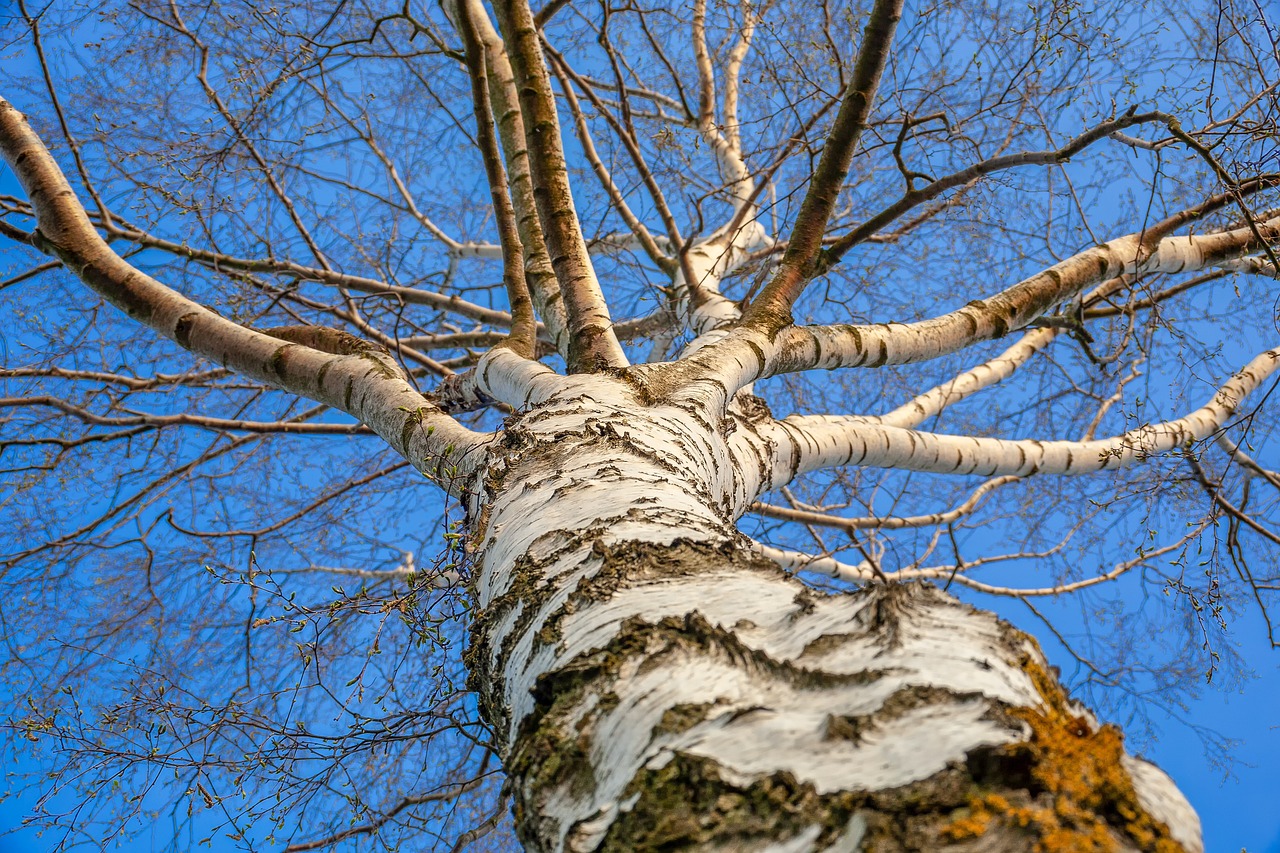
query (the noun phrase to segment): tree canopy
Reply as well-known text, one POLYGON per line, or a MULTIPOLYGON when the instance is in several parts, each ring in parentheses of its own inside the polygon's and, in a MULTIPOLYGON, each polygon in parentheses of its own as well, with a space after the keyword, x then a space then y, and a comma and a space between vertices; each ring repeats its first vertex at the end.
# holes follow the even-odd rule
POLYGON ((628 376, 647 393, 723 394, 738 439, 778 448, 737 526, 761 554, 825 591, 923 578, 975 602, 1014 599, 1035 616, 1067 594, 1084 617, 1056 636, 1079 666, 1074 690, 1141 739, 1153 708, 1171 708, 1206 680, 1234 679, 1232 622, 1244 608, 1263 617, 1272 647, 1280 516, 1275 382, 1280 231, 1280 29, 1262 2, 1157 3, 664 3, 480 2, 134 2, 118 5, 22 0, 0 22, 5 68, 0 138, 11 172, 1 178, 0 528, 11 532, 0 561, 8 734, 49 748, 55 788, 74 793, 75 807, 50 816, 68 846, 165 820, 178 838, 205 828, 285 849, 508 849, 513 842, 500 752, 467 681, 474 543, 463 447, 499 445, 546 385, 565 375, 628 376))

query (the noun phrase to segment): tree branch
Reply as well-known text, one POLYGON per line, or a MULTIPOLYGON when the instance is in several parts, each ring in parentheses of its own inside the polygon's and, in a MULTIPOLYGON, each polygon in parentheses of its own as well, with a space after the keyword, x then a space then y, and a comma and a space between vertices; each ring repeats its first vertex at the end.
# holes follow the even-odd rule
POLYGON ((613 330, 608 308, 591 263, 571 193, 563 152, 555 101, 541 49, 539 35, 527 0, 500 0, 495 4, 518 89, 536 205, 565 305, 569 329, 569 370, 589 373, 606 367, 619 368, 628 364, 613 330))
POLYGON ((1102 123, 1080 134, 1057 149, 1038 151, 1028 151, 989 158, 932 182, 918 190, 909 190, 896 202, 868 219, 849 232, 830 243, 823 258, 825 269, 838 263, 851 248, 866 241, 896 219, 919 205, 932 200, 950 190, 969 185, 983 177, 1010 169, 1031 165, 1051 165, 1064 163, 1096 142, 1109 138, 1121 129, 1144 123, 1163 121, 1167 117, 1158 111, 1140 114, 1129 114, 1102 123))
POLYGON ((824 526, 851 532, 864 529, 898 529, 924 527, 951 523, 975 511, 987 494, 1002 486, 1017 482, 1022 478, 1007 475, 985 481, 962 503, 947 511, 914 516, 870 516, 851 518, 843 518, 823 512, 783 507, 758 502, 752 506, 751 511, 762 516, 787 521, 824 526))
POLYGON ((508 182, 494 130, 494 117, 488 89, 486 51, 471 19, 470 6, 461 2, 458 6, 458 27, 464 38, 479 144, 492 199, 502 252, 503 277, 513 318, 511 329, 503 345, 526 358, 534 358, 536 354, 536 323, 529 291, 524 272, 524 250, 518 231, 515 211, 507 188, 508 182))
POLYGON ((744 323, 769 335, 792 323, 791 309, 806 284, 817 271, 819 255, 829 219, 845 180, 855 151, 867 122, 903 7, 903 0, 875 0, 858 54, 853 76, 837 114, 793 227, 789 245, 773 278, 745 313, 744 323))
POLYGON ((19 398, 0 398, 0 409, 38 406, 56 409, 72 416, 86 424, 97 426, 145 426, 155 428, 170 426, 192 426, 212 431, 325 435, 346 435, 373 434, 361 424, 315 423, 298 420, 278 421, 255 421, 188 414, 164 415, 132 411, 122 415, 101 415, 62 399, 46 395, 19 398))
POLYGON ((518 88, 505 44, 495 29, 480 0, 448 0, 446 7, 453 22, 459 20, 461 6, 466 5, 467 16, 484 48, 488 72, 488 87, 501 141, 518 231, 524 252, 524 272, 537 315, 541 317, 558 352, 567 360, 569 355, 569 334, 564 302, 538 215, 523 118, 519 104, 518 88))
POLYGON ((760 448, 762 442, 773 462, 772 473, 756 494, 776 488, 802 473, 849 465, 940 473, 987 476, 1047 474, 1076 475, 1121 468, 1210 437, 1224 426, 1243 400, 1280 366, 1280 347, 1261 353, 1223 385, 1208 403, 1182 418, 1145 426, 1107 439, 1072 441, 1009 440, 972 436, 935 434, 887 426, 868 420, 847 419, 834 422, 829 418, 797 416, 754 424, 735 433, 737 441, 760 448))
POLYGON ((308 343, 282 342, 281 338, 244 327, 185 297, 130 265, 116 254, 97 233, 55 161, 18 110, 0 98, 0 151, 26 191, 39 223, 30 241, 38 249, 59 259, 89 287, 131 317, 197 355, 208 358, 252 378, 344 411, 367 424, 423 471, 434 471, 444 459, 451 466, 463 464, 466 453, 483 439, 437 410, 409 384, 396 361, 373 345, 332 331, 312 330, 308 343), (314 348, 322 339, 337 353, 314 348))

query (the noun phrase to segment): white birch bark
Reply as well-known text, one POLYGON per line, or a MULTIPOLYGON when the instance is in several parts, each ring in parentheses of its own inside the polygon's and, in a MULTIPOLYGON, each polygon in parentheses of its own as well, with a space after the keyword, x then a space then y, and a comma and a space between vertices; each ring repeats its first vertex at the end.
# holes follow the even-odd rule
POLYGON ((480 610, 469 660, 473 680, 512 775, 520 837, 530 850, 1026 850, 1051 833, 1107 838, 1116 850, 1202 850, 1195 815, 1161 771, 1123 755, 1118 735, 1062 695, 1032 639, 928 586, 886 586, 835 596, 817 594, 752 552, 733 524, 770 459, 763 445, 731 447, 722 424, 696 405, 650 404, 629 381, 596 376, 540 379, 559 388, 506 430, 473 501, 474 588, 480 610), (1097 811, 1093 786, 1106 786, 1129 819, 1111 823, 1097 811), (1073 763, 1065 777, 1053 769, 1058 760, 1073 763))
POLYGON ((1280 216, 1274 216, 1255 225, 1211 234, 1167 237, 1145 248, 1140 234, 1128 235, 1081 252, 990 297, 975 300, 957 311, 919 322, 863 325, 789 326, 770 336, 747 325, 668 370, 668 380, 676 384, 695 376, 720 382, 730 393, 764 377, 805 370, 879 366, 927 361, 1026 327, 1059 303, 1068 301, 1099 283, 1125 275, 1194 271, 1231 263, 1262 248, 1259 237, 1268 245, 1280 241, 1280 216))
POLYGON ((1228 381, 1204 405, 1182 418, 1148 425, 1110 438, 1078 441, 1012 440, 963 435, 937 434, 890 426, 875 418, 812 416, 793 416, 780 421, 755 424, 735 438, 734 446, 755 445, 772 454, 761 492, 787 482, 795 475, 825 468, 854 465, 936 473, 1027 476, 1035 474, 1079 475, 1120 468, 1212 437, 1238 409, 1242 401, 1280 367, 1280 347, 1260 353, 1228 381))

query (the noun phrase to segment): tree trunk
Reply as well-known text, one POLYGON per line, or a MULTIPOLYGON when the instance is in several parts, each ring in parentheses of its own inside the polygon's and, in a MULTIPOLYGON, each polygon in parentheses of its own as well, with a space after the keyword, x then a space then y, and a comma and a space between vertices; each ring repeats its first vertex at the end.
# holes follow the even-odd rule
POLYGON ((928 585, 879 585, 841 596, 816 593, 756 554, 734 528, 735 513, 762 474, 758 460, 733 456, 720 426, 694 406, 648 406, 621 380, 575 376, 572 389, 510 422, 472 499, 472 547, 478 556, 473 579, 479 606, 468 658, 483 714, 493 727, 513 783, 517 829, 527 849, 554 851, 685 849, 820 851, 1202 851, 1198 819, 1167 775, 1124 752, 1121 734, 1066 697, 1032 638, 928 585))

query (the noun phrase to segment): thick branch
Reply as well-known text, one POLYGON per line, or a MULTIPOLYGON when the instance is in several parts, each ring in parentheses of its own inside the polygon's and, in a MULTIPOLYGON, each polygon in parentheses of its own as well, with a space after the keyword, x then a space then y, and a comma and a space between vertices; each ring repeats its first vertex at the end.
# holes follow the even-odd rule
MULTIPOLYGON (((1024 365, 1034 355, 1050 344, 1062 331, 1056 327, 1041 327, 1024 332, 1019 340, 999 355, 964 371, 948 381, 916 396, 910 401, 875 419, 884 425, 913 428, 948 407, 980 391, 1003 381, 1024 365)), ((1102 300, 1133 283, 1133 276, 1118 276, 1103 283, 1083 300, 1084 306, 1102 300)))
POLYGON ((340 341, 324 338, 331 351, 315 348, 321 337, 343 334, 314 331, 309 343, 282 342, 282 338, 247 328, 185 297, 130 265, 116 254, 98 234, 52 156, 13 105, 0 98, 0 150, 27 193, 39 222, 31 242, 38 249, 59 259, 89 287, 132 318, 192 352, 255 379, 339 409, 366 423, 422 470, 435 469, 443 460, 454 466, 482 438, 436 410, 414 390, 393 358, 372 345, 346 336, 340 341))
POLYGON ((771 334, 791 323, 791 308, 816 269, 825 231, 870 112, 903 6, 903 0, 876 0, 859 51, 852 79, 837 114, 798 214, 787 249, 775 275, 746 313, 745 323, 771 334))
MULTIPOLYGON (((778 356, 767 372, 771 374, 815 367, 876 366, 924 361, 957 351, 982 340, 998 338, 1026 326, 1059 303, 1070 300, 1090 286, 1122 274, 1196 271, 1259 249, 1254 228, 1242 228, 1215 234, 1165 238, 1148 249, 1145 245, 1147 234, 1135 234, 1086 250, 990 298, 975 301, 950 314, 917 323, 862 326, 792 327, 778 335, 778 356)), ((1257 224, 1257 229, 1269 243, 1280 240, 1280 216, 1257 224)))
POLYGON ((1024 328, 1058 304, 1073 299, 1089 287, 1118 276, 1168 272, 1191 272, 1218 265, 1259 250, 1258 233, 1269 245, 1280 241, 1280 214, 1250 227, 1203 235, 1171 237, 1149 242, 1147 233, 1132 234, 1079 253, 991 297, 974 301, 954 312, 914 323, 788 327, 770 337, 748 327, 736 328, 730 336, 665 369, 664 381, 677 384, 716 382, 730 393, 764 377, 818 368, 871 367, 927 361, 1024 328))
POLYGON ((517 84, 537 208, 568 316, 570 370, 590 372, 603 367, 624 367, 627 362, 613 330, 608 308, 592 266, 570 190, 555 101, 541 49, 538 31, 526 0, 503 0, 495 5, 517 84))
POLYGON ((468 67, 471 80, 478 141, 490 189, 502 252, 504 282, 513 318, 511 330, 504 344, 525 358, 534 358, 536 350, 536 323, 523 265, 524 251, 518 231, 516 214, 507 188, 508 182, 494 130, 494 117, 488 88, 486 53, 471 19, 469 5, 459 3, 459 27, 465 42, 468 67))
POLYGON ((854 465, 938 473, 989 476, 1047 474, 1077 475, 1121 468, 1210 437, 1235 413, 1241 402, 1280 366, 1280 347, 1261 353, 1223 385, 1208 403, 1183 418, 1145 426, 1108 439, 1073 441, 1009 440, 983 437, 927 433, 850 419, 836 422, 824 418, 798 416, 762 424, 743 432, 738 441, 753 443, 764 441, 772 448, 772 479, 757 494, 784 484, 798 474, 828 468, 854 465))
POLYGON ((445 4, 453 21, 459 20, 459 6, 466 5, 468 18, 484 47, 488 73, 488 87, 501 141, 518 231, 523 246, 525 275, 537 314, 541 317, 558 352, 567 359, 569 352, 569 336, 564 304, 538 215, 525 135, 524 120, 519 108, 517 86, 505 45, 479 0, 451 0, 445 4))

